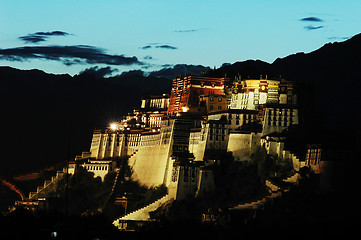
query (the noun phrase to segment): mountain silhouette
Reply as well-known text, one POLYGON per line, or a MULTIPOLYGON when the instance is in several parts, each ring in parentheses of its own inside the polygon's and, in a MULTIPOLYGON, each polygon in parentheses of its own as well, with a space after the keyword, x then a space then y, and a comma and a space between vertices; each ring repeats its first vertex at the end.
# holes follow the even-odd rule
MULTIPOLYGON (((0 176, 11 176, 61 162, 89 149, 93 129, 106 127, 110 121, 117 120, 135 107, 139 106, 141 97, 153 94, 169 93, 171 88, 171 80, 157 77, 145 77, 140 74, 127 74, 106 78, 89 70, 74 76, 49 74, 39 70, 20 70, 9 67, 0 67, 2 126, 3 140, 1 161, 0 176)), ((341 131, 357 134, 355 124, 361 122, 361 98, 359 91, 361 84, 361 78, 359 72, 361 68, 361 34, 346 41, 338 43, 329 43, 317 50, 309 53, 299 53, 275 60, 272 64, 257 60, 250 60, 229 65, 225 65, 218 69, 209 71, 207 75, 215 77, 233 77, 240 74, 243 79, 265 77, 295 81, 298 86, 299 103, 302 111, 302 121, 315 129, 322 128, 326 131, 341 131)))
POLYGON ((319 49, 309 53, 296 53, 283 58, 278 58, 272 64, 257 60, 258 61, 250 60, 242 62, 237 62, 231 65, 222 67, 208 73, 209 76, 220 77, 233 77, 240 74, 242 79, 253 78, 257 79, 262 75, 268 75, 268 79, 277 79, 281 78, 296 82, 298 86, 299 102, 306 119, 303 120, 310 124, 314 124, 316 121, 318 126, 324 128, 329 131, 354 131, 355 123, 361 121, 361 96, 358 92, 361 87, 361 76, 359 72, 361 68, 361 34, 359 34, 343 42, 328 43, 319 49))

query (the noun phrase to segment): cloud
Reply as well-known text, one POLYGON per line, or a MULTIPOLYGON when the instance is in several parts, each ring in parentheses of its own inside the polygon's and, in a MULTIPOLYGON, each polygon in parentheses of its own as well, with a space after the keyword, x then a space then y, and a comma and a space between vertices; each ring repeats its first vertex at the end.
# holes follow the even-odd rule
POLYGON ((162 45, 158 43, 151 43, 145 46, 141 47, 140 48, 144 50, 152 48, 154 46, 156 48, 165 49, 174 50, 179 48, 173 46, 167 45, 166 44, 162 45))
POLYGON ((142 49, 146 50, 144 49, 149 49, 153 47, 149 45, 147 45, 140 48, 142 49))
POLYGON ((106 54, 104 49, 98 48, 93 46, 81 45, 75 45, 73 46, 30 46, 23 47, 4 49, 0 49, 0 60, 16 61, 20 61, 20 62, 33 59, 38 59, 59 61, 66 65, 81 64, 97 64, 120 65, 129 65, 134 64, 143 65, 135 56, 131 57, 126 57, 123 55, 112 55, 106 54))
POLYGON ((311 22, 323 22, 323 20, 319 18, 315 17, 308 17, 300 19, 300 21, 311 22))
POLYGON ((177 64, 173 66, 168 64, 166 64, 162 66, 166 67, 157 71, 150 72, 149 76, 158 77, 163 77, 171 79, 180 74, 186 74, 184 73, 195 75, 199 75, 203 72, 206 72, 210 70, 210 67, 206 67, 201 65, 195 65, 181 64, 177 64))
POLYGON ((128 71, 125 71, 123 72, 119 75, 117 76, 122 77, 136 76, 140 76, 142 77, 144 76, 144 72, 141 70, 132 70, 128 71))
POLYGON ((190 29, 186 30, 175 30, 175 32, 180 33, 184 33, 195 32, 198 30, 194 29, 190 29))
POLYGON ((309 31, 314 30, 321 29, 319 28, 324 28, 324 26, 320 25, 322 26, 318 26, 308 25, 309 26, 305 26, 304 28, 309 31))
POLYGON ((152 56, 149 55, 142 57, 146 60, 152 60, 154 58, 152 56))
POLYGON ((53 31, 51 32, 36 32, 35 35, 48 36, 66 36, 71 34, 61 31, 53 31))
POLYGON ((326 39, 331 40, 346 40, 352 38, 350 37, 329 37, 326 39))
POLYGON ((93 67, 87 68, 79 73, 79 75, 91 75, 96 77, 97 78, 101 78, 111 74, 118 71, 118 69, 112 68, 108 66, 106 67, 100 68, 99 66, 95 66, 93 67))
POLYGON ((159 45, 157 46, 156 47, 156 48, 167 49, 174 50, 179 48, 173 46, 167 45, 159 45))
POLYGON ((54 31, 50 32, 38 32, 24 36, 18 38, 26 43, 37 43, 45 41, 50 37, 53 36, 66 36, 71 34, 61 31, 54 31))
POLYGON ((220 68, 225 67, 232 65, 231 63, 224 63, 220 66, 222 67, 220 68))

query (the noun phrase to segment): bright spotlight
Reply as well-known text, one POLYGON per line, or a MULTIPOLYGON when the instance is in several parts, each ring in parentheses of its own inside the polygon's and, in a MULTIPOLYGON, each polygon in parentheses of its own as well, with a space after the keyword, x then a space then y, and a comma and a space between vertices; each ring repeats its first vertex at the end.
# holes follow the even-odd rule
POLYGON ((112 130, 117 130, 118 126, 117 123, 112 123, 111 122, 110 127, 112 130))
POLYGON ((182 107, 182 112, 188 112, 189 108, 187 107, 182 107))

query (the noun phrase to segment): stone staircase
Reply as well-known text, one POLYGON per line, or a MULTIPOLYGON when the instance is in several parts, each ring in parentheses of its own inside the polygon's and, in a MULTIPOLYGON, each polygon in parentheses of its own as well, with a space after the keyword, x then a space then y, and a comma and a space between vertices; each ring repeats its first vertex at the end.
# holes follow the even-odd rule
POLYGON ((60 180, 65 176, 66 172, 66 167, 61 170, 57 171, 56 175, 51 178, 51 180, 45 180, 43 185, 37 187, 37 191, 35 192, 31 192, 30 191, 28 200, 38 200, 39 197, 46 197, 41 195, 46 195, 47 191, 51 189, 49 188, 55 187, 55 183, 60 180))
POLYGON ((132 212, 127 214, 124 216, 117 219, 113 221, 113 225, 119 228, 121 220, 122 221, 148 221, 150 220, 150 216, 149 213, 158 209, 161 205, 169 200, 169 196, 168 194, 150 204, 144 207, 132 212))
MULTIPOLYGON (((269 180, 266 180, 265 183, 269 190, 269 195, 266 196, 261 199, 255 201, 243 203, 229 209, 231 210, 235 210, 254 209, 263 208, 266 203, 273 200, 281 197, 283 192, 288 192, 290 188, 282 188, 276 185, 269 180)), ((299 173, 295 173, 294 175, 282 180, 282 181, 287 183, 298 184, 298 181, 300 177, 299 173)))
POLYGON ((300 175, 297 171, 297 173, 283 180, 283 182, 290 183, 298 185, 300 177, 300 175))

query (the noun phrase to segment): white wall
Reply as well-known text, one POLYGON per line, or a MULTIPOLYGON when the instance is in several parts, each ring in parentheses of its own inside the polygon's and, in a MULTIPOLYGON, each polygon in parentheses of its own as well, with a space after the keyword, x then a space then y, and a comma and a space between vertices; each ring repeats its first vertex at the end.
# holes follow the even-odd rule
POLYGON ((130 158, 128 163, 133 170, 132 179, 147 187, 151 187, 169 183, 169 178, 171 169, 170 164, 171 158, 172 134, 168 134, 172 131, 172 126, 164 128, 161 133, 150 135, 145 135, 141 137, 140 147, 136 153, 130 158))
POLYGON ((229 136, 228 146, 227 147, 227 151, 231 151, 236 162, 237 161, 243 161, 250 160, 250 157, 253 151, 259 146, 260 146, 260 138, 261 134, 251 133, 243 133, 231 132, 229 136))

